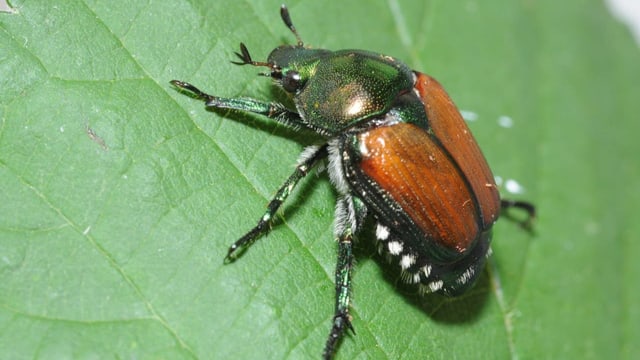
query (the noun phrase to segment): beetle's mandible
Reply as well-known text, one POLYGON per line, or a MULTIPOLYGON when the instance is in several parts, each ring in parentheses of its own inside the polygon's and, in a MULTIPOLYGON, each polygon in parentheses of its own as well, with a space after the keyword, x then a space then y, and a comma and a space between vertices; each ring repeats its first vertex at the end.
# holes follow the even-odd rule
POLYGON ((525 202, 501 200, 490 168, 456 107, 439 83, 430 76, 413 70, 395 58, 368 51, 311 49, 305 46, 292 23, 287 8, 283 5, 280 10, 283 21, 296 37, 297 45, 282 45, 273 50, 265 62, 254 61, 244 44, 240 43, 239 61, 233 63, 268 68, 267 75, 292 96, 295 109, 290 109, 279 103, 246 98, 225 98, 206 94, 187 82, 172 80, 172 84, 204 101, 207 107, 231 109, 263 115, 288 126, 310 129, 325 138, 325 143, 307 147, 293 172, 279 189, 255 227, 230 246, 226 260, 233 260, 268 229, 277 211, 300 180, 321 161, 328 159, 328 174, 339 194, 335 212, 334 235, 339 246, 335 276, 335 311, 323 354, 324 359, 330 359, 346 329, 353 330, 349 309, 353 259, 352 245, 367 216, 373 216, 378 248, 399 271, 404 282, 416 284, 424 291, 456 296, 471 287, 483 268, 490 246, 491 228, 503 208, 514 207, 524 209, 532 219, 535 213, 533 205, 525 202))

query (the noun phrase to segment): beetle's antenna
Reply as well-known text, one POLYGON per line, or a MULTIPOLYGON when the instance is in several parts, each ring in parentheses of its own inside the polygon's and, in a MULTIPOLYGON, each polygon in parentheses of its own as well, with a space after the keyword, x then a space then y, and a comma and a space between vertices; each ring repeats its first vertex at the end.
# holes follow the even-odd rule
POLYGON ((248 50, 244 44, 245 43, 240 43, 240 53, 235 51, 235 55, 243 61, 231 61, 231 63, 238 65, 244 65, 263 66, 273 68, 273 65, 269 63, 265 62, 263 62, 253 61, 248 50))
POLYGON ((260 67, 260 66, 267 67, 271 69, 271 73, 260 73, 259 75, 270 77, 280 73, 282 71, 277 65, 266 62, 260 62, 252 60, 249 52, 244 43, 240 43, 240 52, 235 52, 236 56, 242 60, 240 61, 231 61, 231 63, 238 65, 250 65, 260 67))
POLYGON ((281 5, 281 17, 286 26, 290 29, 295 36, 297 40, 297 46, 303 48, 304 44, 295 27, 292 22, 289 12, 285 4, 281 5))

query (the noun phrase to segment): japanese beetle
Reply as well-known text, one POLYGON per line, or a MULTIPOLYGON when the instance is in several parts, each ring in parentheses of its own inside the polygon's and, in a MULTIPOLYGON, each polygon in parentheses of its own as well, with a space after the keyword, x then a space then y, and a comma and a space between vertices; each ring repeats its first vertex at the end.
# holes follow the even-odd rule
POLYGON ((177 80, 170 81, 174 86, 205 102, 206 107, 230 109, 263 115, 288 126, 312 130, 327 140, 322 144, 307 147, 301 155, 295 170, 279 189, 255 227, 230 246, 225 261, 233 261, 260 236, 267 232, 276 213, 300 180, 321 161, 328 159, 328 175, 339 193, 335 213, 334 234, 338 244, 337 268, 335 273, 336 295, 333 322, 323 353, 325 360, 332 357, 345 329, 353 330, 349 313, 352 262, 352 242, 369 214, 376 222, 375 232, 379 251, 398 267, 405 282, 416 284, 424 291, 456 296, 471 287, 482 269, 490 249, 491 228, 503 208, 516 207, 524 209, 532 219, 536 211, 530 203, 501 200, 490 168, 455 105, 438 82, 430 76, 413 70, 393 57, 362 50, 332 51, 305 47, 290 18, 287 8, 282 5, 281 18, 297 39, 297 45, 281 45, 272 51, 266 62, 254 61, 242 42, 236 64, 269 68, 268 76, 293 98, 296 109, 292 110, 279 103, 247 98, 225 98, 206 94, 191 84, 177 80))

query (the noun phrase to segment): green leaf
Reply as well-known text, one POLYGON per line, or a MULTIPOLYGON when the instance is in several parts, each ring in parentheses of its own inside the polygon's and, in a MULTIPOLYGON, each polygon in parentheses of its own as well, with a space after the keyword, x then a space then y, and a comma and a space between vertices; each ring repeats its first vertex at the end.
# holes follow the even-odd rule
MULTIPOLYGON (((314 140, 257 116, 206 111, 202 103, 181 94, 168 84, 173 78, 188 81, 215 95, 272 99, 277 94, 257 69, 230 65, 241 40, 256 59, 264 59, 275 46, 296 41, 280 21, 277 1, 222 2, 216 1, 110 2, 72 0, 41 2, 10 1, 15 13, 0 13, 0 305, 0 358, 237 358, 242 359, 319 358, 333 313, 335 246, 331 231, 335 194, 324 174, 310 177, 301 183, 273 230, 233 264, 222 265, 228 246, 256 223, 270 197, 289 174, 301 149, 314 140)), ((459 298, 419 297, 413 289, 398 285, 397 275, 373 250, 371 233, 364 232, 358 245, 352 311, 356 335, 345 336, 337 356, 342 359, 495 358, 635 358, 639 353, 639 329, 640 223, 635 218, 640 203, 639 128, 640 53, 625 28, 613 20, 599 1, 533 1, 431 2, 363 1, 327 3, 307 0, 288 4, 297 29, 307 44, 330 49, 361 48, 393 55, 442 82, 461 109, 477 114, 470 124, 496 175, 519 183, 526 191, 520 195, 503 194, 535 202, 539 213, 532 236, 507 219, 496 224, 489 270, 471 291, 459 298), (499 126, 499 118, 511 120, 512 127, 499 126)))

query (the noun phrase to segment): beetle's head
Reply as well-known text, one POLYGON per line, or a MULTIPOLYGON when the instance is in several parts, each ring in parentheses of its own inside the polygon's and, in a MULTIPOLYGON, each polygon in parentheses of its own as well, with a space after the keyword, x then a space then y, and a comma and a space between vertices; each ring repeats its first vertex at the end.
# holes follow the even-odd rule
POLYGON ((273 50, 268 57, 267 62, 261 62, 253 61, 245 45, 241 43, 240 48, 241 52, 235 54, 243 61, 232 62, 239 65, 248 65, 269 67, 270 72, 261 74, 273 78, 286 91, 294 95, 303 88, 309 78, 314 75, 318 62, 331 53, 331 51, 322 49, 312 49, 305 47, 291 20, 288 10, 283 4, 281 10, 281 16, 285 24, 297 38, 297 45, 282 45, 273 50))
POLYGON ((272 51, 267 61, 271 68, 271 72, 269 75, 279 83, 285 91, 294 94, 300 91, 304 86, 309 78, 315 74, 318 63, 324 58, 332 53, 331 51, 322 49, 311 49, 299 46, 282 45, 272 51))
POLYGON ((241 42, 240 47, 241 52, 236 52, 236 55, 243 61, 232 61, 232 63, 239 65, 250 65, 262 67, 268 67, 270 71, 261 75, 271 77, 286 91, 292 94, 296 93, 303 88, 309 78, 315 74, 318 63, 324 58, 333 53, 331 51, 322 49, 310 49, 300 45, 282 45, 272 51, 268 58, 267 62, 253 61, 245 45, 241 42))

